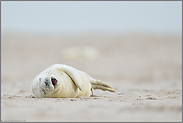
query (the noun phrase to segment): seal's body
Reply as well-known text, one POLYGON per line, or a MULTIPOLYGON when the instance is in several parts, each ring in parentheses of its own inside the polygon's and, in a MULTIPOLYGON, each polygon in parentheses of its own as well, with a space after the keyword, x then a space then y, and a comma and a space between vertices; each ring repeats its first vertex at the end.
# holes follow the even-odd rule
POLYGON ((99 81, 101 80, 96 80, 94 79, 84 72, 78 70, 72 67, 66 65, 60 64, 56 64, 49 67, 42 72, 36 76, 32 83, 32 91, 34 96, 38 98, 44 98, 42 97, 53 98, 73 98, 83 96, 89 97, 91 94, 91 89, 101 89, 105 91, 107 90, 108 91, 115 92, 115 91, 111 86, 106 83, 99 81))

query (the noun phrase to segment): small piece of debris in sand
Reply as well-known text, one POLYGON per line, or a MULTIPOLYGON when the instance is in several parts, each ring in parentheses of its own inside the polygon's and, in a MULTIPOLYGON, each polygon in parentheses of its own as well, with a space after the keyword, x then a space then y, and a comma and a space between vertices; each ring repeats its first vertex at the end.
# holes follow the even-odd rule
POLYGON ((112 97, 106 96, 102 96, 106 98, 110 98, 112 97))
POLYGON ((158 100, 154 97, 148 97, 145 99, 150 100, 158 100))
POLYGON ((20 90, 21 93, 26 91, 24 90, 20 90))
POLYGON ((28 95, 30 96, 26 96, 26 98, 36 98, 32 95, 28 95))
POLYGON ((76 101, 76 99, 71 99, 71 101, 76 101))
POLYGON ((92 97, 99 97, 101 96, 94 95, 89 96, 92 97))
POLYGON ((12 99, 14 97, 10 96, 8 98, 12 99))
POLYGON ((142 100, 142 98, 137 98, 137 100, 142 100))
POLYGON ((112 99, 109 99, 109 101, 112 101, 112 99))
POLYGON ((22 97, 19 95, 15 95, 12 97, 22 97))
POLYGON ((124 93, 120 93, 117 95, 122 95, 124 93))
POLYGON ((94 98, 92 99, 100 99, 96 97, 94 98))

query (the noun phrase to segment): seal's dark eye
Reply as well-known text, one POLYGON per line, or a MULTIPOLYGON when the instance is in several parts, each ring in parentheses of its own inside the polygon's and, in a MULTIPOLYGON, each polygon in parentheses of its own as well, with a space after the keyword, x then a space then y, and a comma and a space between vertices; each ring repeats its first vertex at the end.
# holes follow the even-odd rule
POLYGON ((54 78, 51 79, 53 85, 55 86, 57 84, 57 80, 54 78))

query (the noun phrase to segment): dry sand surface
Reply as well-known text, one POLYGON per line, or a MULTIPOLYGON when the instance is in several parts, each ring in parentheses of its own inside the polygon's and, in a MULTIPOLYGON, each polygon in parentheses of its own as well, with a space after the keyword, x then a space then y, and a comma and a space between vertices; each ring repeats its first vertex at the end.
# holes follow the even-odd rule
POLYGON ((36 35, 14 34, 3 34, 1 40, 1 121, 73 121, 119 121, 117 122, 130 121, 182 121, 182 60, 182 45, 181 41, 182 39, 181 35, 176 35, 166 34, 162 35, 144 34, 137 34, 103 35, 78 35, 73 36, 65 35, 36 35), (33 98, 31 90, 31 83, 35 76, 49 66, 56 63, 67 64, 85 72, 97 79, 99 79, 108 83, 118 91, 114 93, 98 90, 94 90, 94 97, 66 98, 33 98), (60 53, 64 49, 82 45, 95 47, 100 52, 99 57, 92 59, 86 59, 68 60, 63 58, 60 53))

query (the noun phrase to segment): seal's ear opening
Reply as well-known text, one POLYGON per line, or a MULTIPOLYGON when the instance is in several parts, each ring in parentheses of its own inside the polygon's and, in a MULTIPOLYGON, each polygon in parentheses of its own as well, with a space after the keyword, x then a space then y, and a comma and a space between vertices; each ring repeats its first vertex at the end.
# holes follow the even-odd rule
POLYGON ((57 84, 57 80, 55 78, 51 78, 52 84, 55 86, 57 84))

